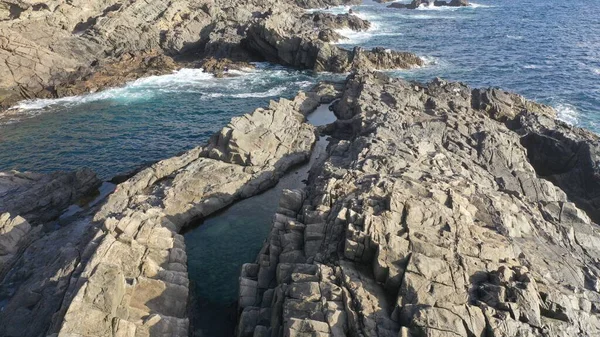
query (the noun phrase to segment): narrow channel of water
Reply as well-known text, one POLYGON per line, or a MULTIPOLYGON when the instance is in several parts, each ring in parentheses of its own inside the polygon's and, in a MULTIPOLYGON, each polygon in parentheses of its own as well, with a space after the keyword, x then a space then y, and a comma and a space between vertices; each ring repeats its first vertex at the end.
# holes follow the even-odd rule
MULTIPOLYGON (((309 163, 295 168, 285 175, 275 187, 261 194, 239 202, 217 214, 208 218, 185 234, 188 259, 188 269, 190 281, 192 323, 193 337, 233 337, 236 322, 236 303, 238 295, 238 280, 241 267, 244 263, 254 262, 270 230, 272 218, 278 207, 279 200, 283 190, 302 187, 313 164, 326 149, 328 142, 326 137, 321 137, 316 144, 310 159, 309 163)), ((323 105, 307 117, 308 122, 316 126, 325 125, 335 121, 335 115, 329 109, 329 105, 323 105)))

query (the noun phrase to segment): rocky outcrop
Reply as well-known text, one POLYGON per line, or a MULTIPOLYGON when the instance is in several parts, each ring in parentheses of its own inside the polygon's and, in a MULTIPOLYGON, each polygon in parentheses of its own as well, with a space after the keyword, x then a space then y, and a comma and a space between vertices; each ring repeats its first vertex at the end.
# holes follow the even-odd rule
POLYGON ((597 175, 585 191, 580 183, 567 188, 567 182, 599 174, 596 161, 598 136, 554 121, 555 113, 551 108, 496 89, 474 90, 463 84, 436 80, 428 84, 411 83, 374 73, 362 73, 349 76, 343 97, 334 107, 339 120, 331 131, 334 137, 326 157, 312 169, 307 189, 284 193, 269 236, 255 264, 244 265, 240 282, 240 317, 237 336, 592 336, 600 333, 598 270, 600 231, 581 205, 593 205, 597 175), (563 171, 557 173, 548 158, 557 157, 557 163, 567 158, 577 143, 581 147, 563 171))
MULTIPOLYGON (((447 6, 452 7, 464 7, 470 5, 468 0, 451 0, 450 2, 446 1, 438 0, 413 0, 410 4, 398 3, 393 3, 387 7, 391 8, 410 9, 415 9, 424 6, 428 6, 443 7, 447 6)), ((386 1, 381 1, 384 2, 386 1)))
MULTIPOLYGON (((234 119, 205 145, 148 167, 118 186, 116 190, 98 210, 90 210, 71 223, 48 233, 27 246, 0 288, 0 303, 7 301, 0 313, 0 335, 11 336, 67 335, 90 336, 186 336, 188 332, 187 306, 189 281, 187 275, 185 246, 180 230, 188 223, 200 219, 241 199, 260 193, 276 183, 289 168, 308 159, 316 140, 316 128, 305 122, 305 117, 320 105, 338 94, 334 86, 321 86, 313 92, 301 93, 292 100, 282 99, 252 113, 234 119)), ((14 231, 5 242, 19 241, 23 235, 14 231)))
MULTIPOLYGON (((274 11, 266 18, 248 27, 247 37, 243 41, 243 45, 248 49, 260 55, 269 61, 294 67, 319 71, 327 71, 341 73, 360 68, 369 69, 404 69, 417 67, 423 65, 423 61, 414 54, 394 51, 381 48, 376 48, 369 51, 358 48, 350 51, 330 43, 337 36, 326 30, 318 30, 322 26, 327 17, 310 15, 305 16, 299 21, 294 13, 282 11, 274 11)), ((342 25, 349 25, 348 16, 344 16, 345 19, 341 19, 342 25)), ((340 27, 334 20, 333 27, 340 27)), ((359 29, 362 24, 356 24, 359 29)))
POLYGON ((299 6, 306 9, 315 8, 325 8, 333 6, 348 5, 358 5, 362 4, 362 0, 295 0, 295 3, 299 6))
MULTIPOLYGON (((133 68, 139 65, 135 72, 143 74, 144 63, 133 59, 125 65, 121 63, 125 54, 141 55, 156 50, 169 55, 176 55, 184 52, 202 39, 203 29, 211 23, 211 15, 199 9, 204 5, 211 5, 211 1, 183 1, 174 5, 160 1, 141 2, 101 1, 54 1, 36 2, 28 1, 1 1, 0 16, 5 18, 0 24, 0 63, 4 64, 0 69, 0 96, 5 106, 19 98, 48 97, 59 95, 54 88, 68 82, 78 73, 85 76, 86 68, 110 74, 113 61, 121 65, 116 67, 133 68), (110 65, 106 69, 102 64, 110 65)), ((130 79, 117 74, 111 82, 121 82, 130 79)))
POLYGON ((44 175, 46 174, 11 172, 0 172, 0 213, 9 213, 23 217, 33 224, 45 223, 55 219, 69 206, 77 202, 83 197, 93 192, 100 186, 100 182, 95 173, 87 169, 83 169, 73 172, 60 172, 44 175))
MULTIPOLYGON (((31 242, 37 235, 31 233, 32 227, 25 219, 19 216, 12 217, 9 213, 0 214, 0 279, 4 278, 5 273, 9 270, 13 261, 29 242, 31 242)), ((40 228, 34 232, 37 233, 40 228)))
POLYGON ((204 147, 195 149, 179 157, 160 162, 138 174, 120 186, 94 218, 95 222, 102 223, 104 233, 97 243, 92 243, 95 251, 77 280, 77 291, 66 310, 59 334, 79 333, 88 336, 126 335, 145 336, 187 336, 188 322, 187 315, 188 281, 183 237, 178 234, 182 227, 195 219, 199 219, 227 206, 239 199, 252 196, 273 185, 292 166, 308 159, 316 138, 314 128, 304 122, 305 115, 320 104, 317 96, 302 93, 291 101, 283 99, 272 103, 268 109, 258 109, 254 113, 236 118, 204 147))

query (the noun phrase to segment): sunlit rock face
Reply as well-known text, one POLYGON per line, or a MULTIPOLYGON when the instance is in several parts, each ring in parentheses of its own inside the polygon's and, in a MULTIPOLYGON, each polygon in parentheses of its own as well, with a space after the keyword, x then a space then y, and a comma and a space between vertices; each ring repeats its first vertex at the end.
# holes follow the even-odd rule
MULTIPOLYGON (((427 84, 411 83, 374 73, 362 73, 349 76, 342 99, 334 107, 339 120, 331 134, 338 139, 328 148, 328 158, 314 168, 307 189, 284 193, 269 236, 256 262, 243 267, 240 285, 238 336, 475 336, 536 336, 555 335, 576 336, 584 325, 589 334, 598 333, 598 270, 594 263, 599 254, 600 233, 584 209, 592 201, 583 189, 573 188, 557 177, 554 184, 540 176, 544 169, 538 158, 556 157, 556 149, 576 142, 588 149, 580 155, 586 158, 597 156, 598 136, 556 121, 553 109, 524 99, 520 96, 495 89, 474 90, 463 84, 436 80, 427 84), (528 138, 547 137, 552 132, 554 148, 528 138)), ((590 160, 581 160, 561 172, 549 172, 560 177, 581 176, 582 172, 596 172, 596 176, 588 176, 587 186, 598 186, 598 167, 590 160)))

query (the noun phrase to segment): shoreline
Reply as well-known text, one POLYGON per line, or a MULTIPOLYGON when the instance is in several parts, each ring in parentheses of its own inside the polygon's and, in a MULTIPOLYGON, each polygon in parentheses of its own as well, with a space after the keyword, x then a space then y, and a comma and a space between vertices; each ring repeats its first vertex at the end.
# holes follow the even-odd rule
MULTIPOLYGON (((332 137, 324 157, 310 166, 307 187, 282 191, 269 235, 255 261, 241 267, 236 336, 347 336, 414 336, 442 331, 465 337, 490 333, 507 336, 518 330, 537 335, 573 335, 582 327, 599 333, 600 272, 598 268, 600 168, 594 160, 600 155, 600 137, 592 132, 557 120, 556 109, 496 88, 474 89, 463 83, 436 79, 427 83, 393 78, 379 71, 364 71, 371 67, 415 64, 414 55, 378 50, 345 50, 307 38, 291 51, 311 59, 282 56, 281 42, 290 36, 278 35, 287 24, 268 21, 253 26, 253 50, 264 48, 263 56, 291 66, 313 69, 352 70, 343 83, 319 83, 311 89, 234 119, 202 145, 119 177, 118 185, 97 208, 85 209, 67 226, 41 232, 37 213, 66 209, 99 180, 89 172, 44 182, 44 175, 22 174, 29 181, 40 181, 35 194, 44 194, 50 189, 73 189, 70 180, 82 180, 73 191, 56 193, 54 206, 33 207, 27 214, 0 208, 0 229, 12 236, 0 255, 0 276, 5 266, 15 266, 9 281, 20 286, 6 302, 0 296, 0 335, 18 325, 20 318, 10 314, 23 310, 34 323, 26 329, 59 335, 77 333, 89 336, 188 336, 190 325, 190 280, 185 235, 188 224, 227 212, 226 208, 270 190, 293 168, 311 160, 320 137, 332 137), (306 118, 325 104, 333 104, 336 120, 318 128, 306 118), (60 281, 52 295, 26 296, 37 291, 36 284, 56 276, 60 281), (311 53, 325 50, 343 59, 339 64, 311 53), (30 267, 29 262, 43 270, 29 279, 19 279, 30 267)), ((6 190, 18 197, 20 181, 6 190)), ((214 62, 216 73, 231 64, 214 62)), ((7 196, 0 185, 0 201, 7 196)))

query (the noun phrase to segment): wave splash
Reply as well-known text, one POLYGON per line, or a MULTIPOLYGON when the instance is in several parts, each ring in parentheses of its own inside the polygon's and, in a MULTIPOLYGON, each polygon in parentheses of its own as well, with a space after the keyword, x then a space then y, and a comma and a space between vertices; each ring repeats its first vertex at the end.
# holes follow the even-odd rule
POLYGON ((303 89, 313 84, 302 75, 284 84, 276 85, 284 79, 290 79, 291 71, 285 68, 262 63, 255 63, 256 69, 230 70, 231 77, 217 78, 201 69, 191 69, 185 68, 166 75, 142 78, 129 83, 121 87, 107 89, 96 93, 52 99, 38 99, 22 101, 8 110, 0 124, 10 124, 50 111, 58 111, 96 102, 105 102, 121 104, 128 104, 142 102, 160 98, 161 95, 171 95, 185 93, 198 95, 198 99, 204 101, 214 98, 258 98, 277 97, 282 95, 291 87, 303 89))
POLYGON ((576 107, 570 104, 566 103, 559 103, 554 106, 555 110, 556 110, 558 115, 558 119, 571 125, 575 126, 579 124, 579 119, 580 115, 576 107))

